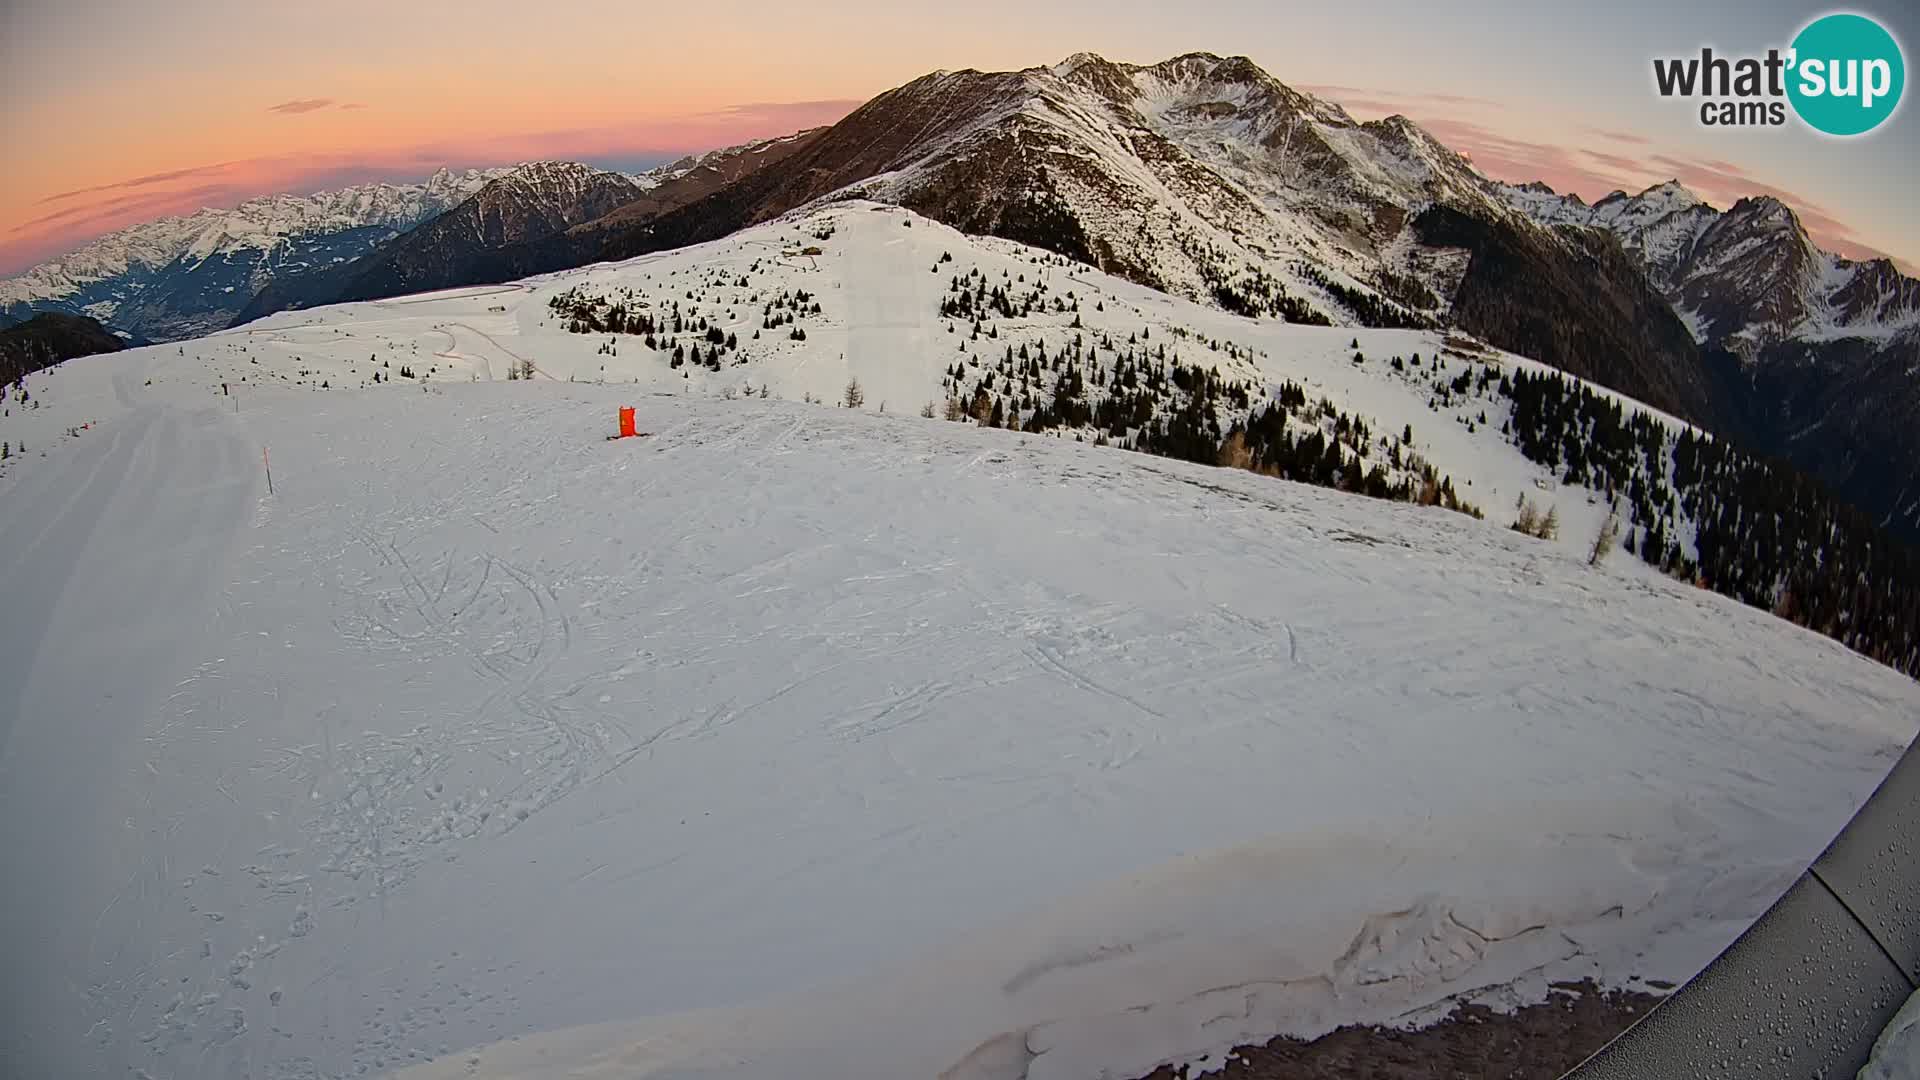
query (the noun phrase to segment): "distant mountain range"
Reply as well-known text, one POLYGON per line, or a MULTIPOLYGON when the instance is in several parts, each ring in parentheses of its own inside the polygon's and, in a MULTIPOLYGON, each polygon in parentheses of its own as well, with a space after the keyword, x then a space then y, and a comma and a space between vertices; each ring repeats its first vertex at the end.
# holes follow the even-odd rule
POLYGON ((637 199, 652 183, 651 177, 630 177, 576 163, 543 161, 524 164, 497 174, 462 201, 412 229, 384 239, 351 261, 312 265, 278 276, 258 290, 230 318, 241 323, 282 308, 420 292, 459 283, 459 269, 479 254, 549 234, 612 211, 637 199))
POLYGON ((861 197, 896 203, 964 230, 1035 244, 1147 285, 1254 317, 1360 326, 1452 326, 1613 388, 1764 452, 1788 457, 1911 539, 1920 528, 1920 285, 1885 261, 1853 262, 1818 250, 1788 206, 1760 197, 1717 211, 1674 182, 1588 204, 1543 186, 1496 183, 1404 116, 1360 123, 1335 104, 1283 85, 1245 58, 1193 53, 1148 66, 1116 63, 1090 53, 1019 72, 935 72, 877 97, 833 126, 689 158, 635 177, 551 161, 434 180, 378 198, 332 193, 305 202, 367 206, 363 212, 293 212, 288 198, 136 228, 0 285, 0 303, 90 311, 114 326, 161 339, 295 307, 516 278, 710 240, 822 199, 861 197))
POLYGON ((305 196, 275 195, 251 199, 230 210, 204 209, 187 216, 158 219, 105 235, 73 253, 43 263, 0 283, 0 317, 19 319, 43 310, 88 315, 115 329, 161 342, 223 329, 259 290, 280 276, 352 261, 384 242, 458 205, 507 170, 493 169, 454 174, 443 169, 418 185, 370 184, 305 196))
POLYGON ((238 313, 235 322, 247 322, 275 311, 506 280, 574 264, 567 255, 551 256, 547 251, 577 252, 581 261, 594 261, 602 235, 695 201, 783 157, 810 135, 805 132, 686 157, 638 175, 622 175, 566 161, 523 164, 493 179, 464 202, 422 226, 379 244, 360 259, 282 276, 259 291, 238 313), (541 251, 539 264, 521 262, 526 251, 541 251))
POLYGON ((1744 198, 1723 212, 1711 207, 1674 181, 1631 196, 1617 192, 1588 207, 1579 197, 1557 195, 1543 185, 1495 185, 1509 202, 1544 224, 1604 232, 1617 238, 1688 326, 1717 382, 1712 409, 1699 419, 1758 450, 1791 460, 1911 540, 1920 534, 1920 281, 1905 276, 1888 260, 1853 261, 1816 248, 1793 210, 1772 197, 1744 198))
POLYGON ((1589 207, 1576 195, 1558 195, 1543 184, 1491 186, 1511 203, 1544 224, 1597 227, 1615 234, 1702 341, 1721 344, 1750 357, 1781 341, 1860 337, 1885 341, 1920 327, 1920 282, 1902 275, 1890 260, 1853 261, 1818 249, 1791 208, 1769 195, 1742 199, 1725 212, 1712 208, 1675 180, 1631 196, 1617 191, 1589 207))

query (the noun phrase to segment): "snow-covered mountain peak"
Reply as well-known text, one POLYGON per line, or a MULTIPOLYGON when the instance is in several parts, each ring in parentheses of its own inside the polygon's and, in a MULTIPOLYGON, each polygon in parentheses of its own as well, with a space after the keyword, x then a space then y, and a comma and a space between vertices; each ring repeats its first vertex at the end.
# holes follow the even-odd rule
POLYGON ((1061 76, 1088 84, 1090 72, 1103 84, 1123 83, 1129 87, 1124 99, 1144 113, 1216 120, 1245 119, 1251 126, 1273 127, 1276 114, 1309 114, 1325 122, 1353 123, 1341 107, 1286 86, 1245 56, 1222 57, 1208 52, 1193 52, 1149 65, 1116 64, 1091 54, 1078 54, 1061 76))
POLYGON ((533 180, 558 177, 582 177, 603 173, 607 171, 577 161, 545 160, 523 162, 509 168, 502 178, 533 180))
POLYGON ((1649 187, 1639 194, 1639 198, 1643 201, 1659 200, 1680 210, 1700 203, 1704 201, 1676 178, 1649 187))
MULTIPOLYGON (((1648 187, 1635 195, 1617 189, 1594 203, 1592 208, 1598 211, 1605 207, 1632 207, 1643 217, 1656 217, 1662 214, 1683 210, 1703 204, 1703 200, 1675 178, 1648 187)), ((1523 186, 1551 194, 1551 189, 1542 184, 1523 186)))
POLYGON ((1728 209, 1722 220, 1731 223, 1738 223, 1738 227, 1759 232, 1779 234, 1811 248, 1812 243, 1798 214, 1784 202, 1770 195, 1743 197, 1728 209))
POLYGON ((1071 78, 1083 68, 1093 66, 1111 66, 1110 62, 1098 54, 1082 50, 1051 66, 1052 73, 1061 78, 1071 78))
MULTIPOLYGON (((0 308, 74 298, 92 284, 132 273, 161 271, 182 257, 199 261, 213 255, 272 251, 294 238, 377 227, 404 230, 468 197, 508 169, 467 169, 464 174, 442 169, 418 184, 371 183, 308 194, 265 194, 228 209, 206 208, 176 217, 162 217, 107 234, 66 255, 51 259, 0 283, 0 308)), ((76 304, 111 324, 123 296, 81 296, 76 304)))
POLYGON ((520 196, 558 202, 578 198, 598 186, 613 184, 624 187, 634 186, 622 174, 577 162, 544 160, 523 163, 513 167, 489 183, 477 195, 498 198, 511 191, 520 196))
POLYGON ((1458 259, 1411 260, 1410 221, 1435 202, 1525 226, 1525 219, 1486 192, 1484 178, 1465 160, 1404 116, 1362 124, 1337 104, 1285 85, 1245 57, 1195 52, 1142 66, 1081 51, 1057 63, 1010 72, 965 71, 929 74, 882 95, 851 115, 817 151, 837 162, 804 183, 812 197, 855 194, 893 201, 963 226, 1040 242, 1185 296, 1214 299, 1250 288, 1266 299, 1221 301, 1251 310, 1292 310, 1294 318, 1358 319, 1355 313, 1417 325, 1440 314, 1463 266, 1458 259), (1397 299, 1372 300, 1385 281, 1397 299), (1055 224, 1082 238, 1046 235, 1055 224))
POLYGON ((1669 180, 1632 195, 1617 190, 1586 208, 1573 197, 1556 195, 1543 186, 1489 183, 1488 190, 1543 224, 1594 227, 1613 233, 1627 251, 1641 260, 1651 281, 1666 295, 1702 343, 1722 345, 1749 356, 1785 339, 1820 340, 1849 337, 1883 342, 1920 327, 1920 283, 1904 276, 1890 263, 1853 262, 1818 248, 1794 209, 1773 195, 1744 196, 1722 212, 1677 180, 1669 180))
MULTIPOLYGON (((1718 212, 1676 181, 1668 181, 1631 196, 1618 191, 1596 202, 1587 212, 1585 222, 1579 220, 1581 207, 1576 203, 1568 208, 1575 224, 1597 224, 1620 235, 1626 247, 1640 256, 1650 267, 1665 268, 1688 256, 1701 231, 1711 225, 1718 212)), ((1657 268, 1654 275, 1657 281, 1663 275, 1657 268)))
POLYGON ((1163 81, 1202 85, 1234 84, 1272 88, 1283 88, 1279 82, 1244 55, 1222 56, 1209 52, 1200 51, 1183 54, 1157 63, 1133 69, 1137 72, 1146 72, 1163 81))

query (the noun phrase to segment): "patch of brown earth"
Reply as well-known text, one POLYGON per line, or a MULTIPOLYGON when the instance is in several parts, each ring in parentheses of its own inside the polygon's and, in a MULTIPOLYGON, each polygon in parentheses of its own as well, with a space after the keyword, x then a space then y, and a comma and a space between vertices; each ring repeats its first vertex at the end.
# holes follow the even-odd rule
MULTIPOLYGON (((1559 987, 1546 1002, 1504 1014, 1482 1005, 1460 1004, 1441 1022, 1416 1031, 1364 1026, 1344 1027, 1311 1042, 1283 1037, 1261 1046, 1241 1047, 1226 1068, 1209 1076, 1246 1080, 1476 1080, 1556 1080, 1640 1018, 1661 999, 1654 995, 1628 991, 1604 991, 1589 981, 1559 987)), ((1164 1067, 1143 1080, 1186 1080, 1189 1072, 1164 1067)))

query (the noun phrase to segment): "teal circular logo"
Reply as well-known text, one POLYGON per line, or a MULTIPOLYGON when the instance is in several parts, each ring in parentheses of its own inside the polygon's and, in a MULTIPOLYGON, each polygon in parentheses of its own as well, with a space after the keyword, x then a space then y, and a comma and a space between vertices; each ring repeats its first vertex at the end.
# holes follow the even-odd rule
POLYGON ((1854 136, 1873 130, 1891 116, 1897 107, 1904 88, 1904 59, 1898 41, 1875 20, 1848 12, 1821 16, 1802 29, 1792 42, 1792 65, 1787 88, 1789 100, 1799 117, 1817 131, 1836 136, 1854 136))

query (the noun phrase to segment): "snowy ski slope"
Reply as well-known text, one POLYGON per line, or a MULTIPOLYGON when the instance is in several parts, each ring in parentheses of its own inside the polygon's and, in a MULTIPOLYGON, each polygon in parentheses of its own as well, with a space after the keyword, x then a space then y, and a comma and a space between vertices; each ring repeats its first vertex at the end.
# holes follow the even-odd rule
MULTIPOLYGON (((1423 1015, 1456 993, 1519 1001, 1568 976, 1627 986, 1686 978, 1769 904, 1865 797, 1916 731, 1920 687, 1830 641, 1620 559, 1587 568, 1584 493, 1542 491, 1537 472, 1491 432, 1427 410, 1425 392, 1374 363, 1350 364, 1352 331, 1255 325, 862 205, 772 225, 711 246, 511 286, 297 313, 203 340, 79 360, 27 380, 37 408, 10 404, 0 437, 30 445, 0 476, 0 919, 8 961, 0 1073, 169 1077, 466 1076, 1126 1076, 1272 1034, 1423 1015), (1078 290, 1085 326, 1233 338, 1263 378, 1302 380, 1415 441, 1490 511, 1488 521, 1057 439, 917 417, 958 351, 936 309, 951 272, 941 255, 1078 290), (803 343, 759 328, 760 309, 736 302, 744 362, 712 372, 557 326, 547 300, 584 282, 679 296, 758 261, 757 290, 804 287, 822 299, 803 343), (1520 490, 1553 496, 1570 523, 1559 546, 1511 534, 1500 513, 1520 490), (798 399, 835 398, 851 373, 868 387, 860 413, 798 399), (371 358, 431 375, 370 386, 371 358), (627 403, 649 438, 606 442, 627 403), (533 359, 540 378, 504 382, 513 359, 533 359)), ((1358 332, 1369 356, 1441 346, 1431 335, 1358 332)), ((1038 316, 1003 333, 1071 335, 1038 316)))
MULTIPOLYGON (((1313 327, 1249 320, 1145 288, 1018 244, 970 236, 891 206, 856 201, 804 210, 722 241, 501 285, 287 313, 166 349, 198 362, 159 379, 189 377, 202 395, 226 381, 244 399, 262 387, 339 390, 370 387, 376 371, 392 382, 404 364, 431 384, 505 380, 516 361, 533 360, 537 379, 637 385, 644 391, 708 397, 748 393, 836 402, 850 377, 865 387, 867 409, 912 413, 943 400, 942 374, 968 358, 992 360, 1002 347, 1043 344, 1056 355, 1075 338, 1149 336, 1140 345, 1265 386, 1288 379, 1367 420, 1377 432, 1415 431, 1411 447, 1459 484, 1461 494, 1505 524, 1519 495, 1558 509, 1565 524, 1559 541, 1568 551, 1585 550, 1606 509, 1584 488, 1562 491, 1552 472, 1527 461, 1497 434, 1507 403, 1467 402, 1431 410, 1429 372, 1390 372, 1388 358, 1447 354, 1447 335, 1435 332, 1313 327), (659 314, 672 304, 707 315, 741 342, 720 370, 669 366, 667 349, 648 350, 636 336, 570 333, 548 301, 575 290, 593 297, 637 296, 659 314), (1051 297, 1075 296, 1080 310, 997 321, 997 339, 968 342, 967 323, 939 316, 952 276, 971 270, 1019 291, 1045 284, 1051 297), (823 312, 800 322, 806 341, 789 340, 786 327, 761 332, 763 303, 778 294, 806 291, 823 312), (1245 360, 1205 347, 1207 342, 1238 346, 1245 360), (1358 368, 1350 361, 1356 346, 1371 360, 1358 368)), ((81 413, 16 414, 11 431, 41 449, 81 413)), ((1475 344, 1473 354, 1498 369, 1547 370, 1532 361, 1475 344)), ((31 462, 0 463, 0 489, 31 462)))

